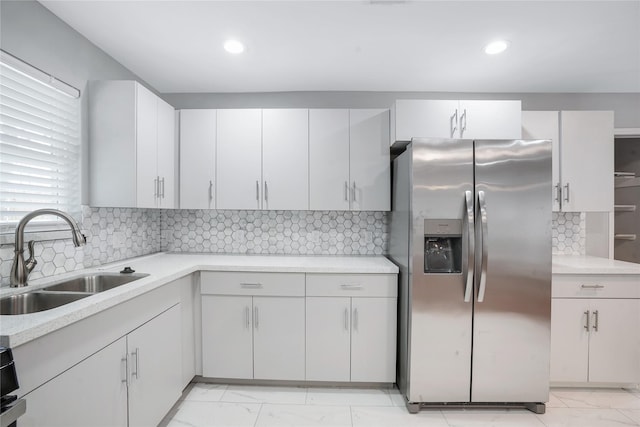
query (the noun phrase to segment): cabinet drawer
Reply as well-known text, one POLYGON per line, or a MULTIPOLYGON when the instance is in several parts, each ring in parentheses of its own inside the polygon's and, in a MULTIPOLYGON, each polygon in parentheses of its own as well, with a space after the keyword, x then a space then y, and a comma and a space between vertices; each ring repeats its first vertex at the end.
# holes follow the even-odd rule
POLYGON ((306 292, 307 296, 343 296, 356 297, 360 296, 369 297, 397 297, 397 276, 386 274, 307 274, 306 281, 306 292))
POLYGON ((552 297, 557 298, 640 298, 640 276, 628 275, 554 275, 552 278, 552 297))
POLYGON ((246 272, 201 272, 201 294, 226 295, 253 295, 276 296, 305 296, 305 275, 302 273, 268 273, 246 272))

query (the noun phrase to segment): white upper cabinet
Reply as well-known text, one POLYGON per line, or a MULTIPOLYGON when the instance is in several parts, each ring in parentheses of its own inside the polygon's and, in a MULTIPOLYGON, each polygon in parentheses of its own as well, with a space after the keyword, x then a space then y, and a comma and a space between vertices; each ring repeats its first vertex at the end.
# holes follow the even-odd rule
POLYGON ((263 176, 262 203, 263 209, 276 210, 309 210, 309 110, 305 109, 264 109, 262 113, 262 172, 263 176))
POLYGON ((574 212, 603 211, 613 211, 614 203, 614 117, 612 111, 561 111, 560 147, 562 194, 562 210, 574 212))
POLYGON ((398 141, 410 141, 415 137, 449 138, 486 139, 517 139, 521 137, 521 102, 512 100, 397 100, 391 108, 391 143, 398 141))
POLYGON ((176 160, 175 121, 174 109, 150 91, 135 81, 97 81, 91 83, 89 102, 89 143, 90 205, 97 207, 175 208, 175 164, 176 160))
POLYGON ((390 184, 389 129, 389 109, 337 109, 333 110, 321 109, 311 109, 309 113, 309 168, 310 210, 390 211, 390 184))
POLYGON ((560 201, 560 156, 559 111, 522 111, 522 139, 547 139, 552 141, 552 205, 553 211, 557 212, 561 210, 560 201))
POLYGON ((532 139, 550 139, 553 143, 552 201, 554 211, 578 212, 605 212, 613 210, 614 188, 614 151, 613 146, 614 130, 613 111, 524 111, 522 117, 522 126, 523 138, 532 139))
POLYGON ((262 109, 218 109, 217 114, 217 123, 216 196, 216 209, 239 209, 254 210, 262 208, 262 109))
POLYGON ((521 139, 521 101, 495 101, 473 100, 461 100, 459 103, 459 121, 458 125, 460 138, 475 139, 521 139))
POLYGON ((388 136, 389 132, 389 110, 383 109, 351 109, 350 114, 350 175, 351 197, 351 210, 362 211, 390 211, 390 161, 388 136))
POLYGON ((216 127, 216 110, 204 109, 180 110, 180 209, 215 209, 215 203, 216 127))
POLYGON ((350 165, 349 150, 349 109, 309 109, 309 172, 310 210, 334 210, 345 211, 350 209, 349 170, 350 165))

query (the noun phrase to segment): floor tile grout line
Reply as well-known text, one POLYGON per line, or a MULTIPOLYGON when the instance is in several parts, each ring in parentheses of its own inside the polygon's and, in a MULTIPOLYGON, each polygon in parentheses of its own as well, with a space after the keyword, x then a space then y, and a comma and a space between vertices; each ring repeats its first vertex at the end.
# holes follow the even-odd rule
POLYGON ((354 427, 353 416, 353 408, 350 404, 349 408, 351 424, 351 427, 354 427))
POLYGON ((628 419, 632 422, 635 423, 636 426, 640 426, 640 425, 637 421, 633 419, 629 416, 623 412, 622 411, 626 409, 621 409, 615 408, 615 410, 627 419, 628 419))
POLYGON ((258 423, 260 416, 264 403, 261 403, 260 406, 258 413, 254 422, 253 427, 256 427, 258 423))

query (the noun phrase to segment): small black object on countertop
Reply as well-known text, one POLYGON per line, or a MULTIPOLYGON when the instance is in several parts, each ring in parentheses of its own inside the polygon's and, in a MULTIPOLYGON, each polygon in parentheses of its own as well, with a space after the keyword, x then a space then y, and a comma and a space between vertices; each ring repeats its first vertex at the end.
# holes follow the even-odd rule
POLYGON ((128 274, 133 273, 136 271, 131 268, 132 267, 126 266, 120 273, 124 274, 128 274))

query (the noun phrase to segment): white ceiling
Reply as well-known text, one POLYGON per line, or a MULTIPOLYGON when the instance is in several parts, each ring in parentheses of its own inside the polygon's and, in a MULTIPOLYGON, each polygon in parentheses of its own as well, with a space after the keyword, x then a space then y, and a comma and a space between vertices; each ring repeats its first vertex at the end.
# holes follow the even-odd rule
POLYGON ((162 93, 194 92, 336 91, 548 92, 640 92, 640 1, 357 1, 42 1, 43 5, 162 93), (487 56, 482 47, 496 37, 511 41, 511 48, 501 55, 487 56), (229 55, 222 48, 222 42, 231 36, 245 42, 246 52, 238 56, 229 55))

